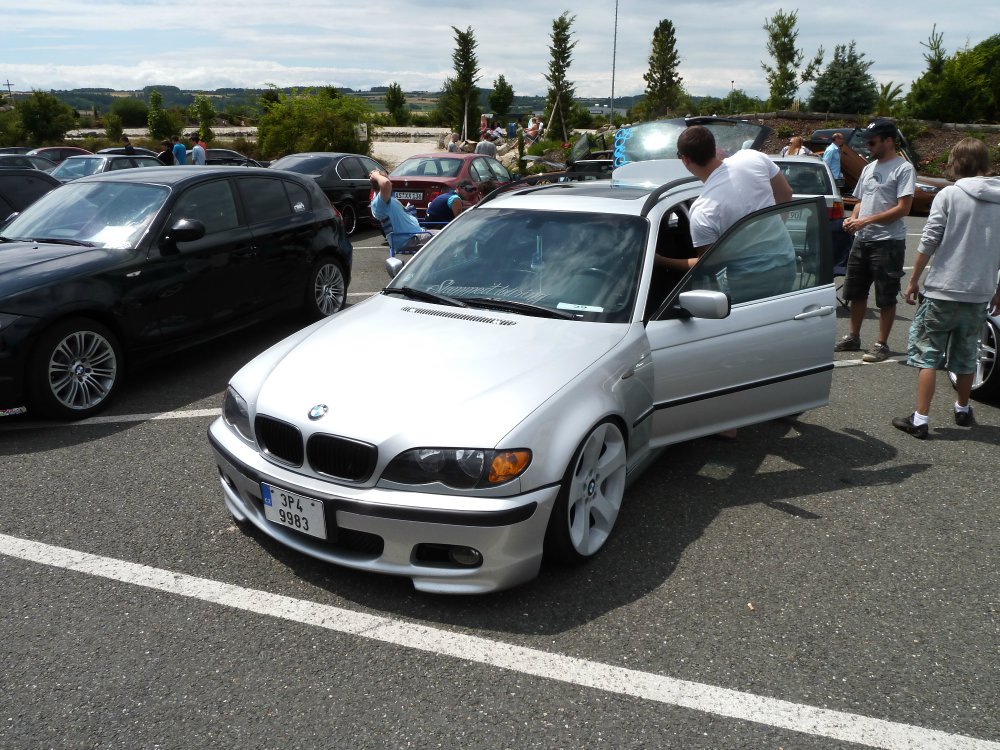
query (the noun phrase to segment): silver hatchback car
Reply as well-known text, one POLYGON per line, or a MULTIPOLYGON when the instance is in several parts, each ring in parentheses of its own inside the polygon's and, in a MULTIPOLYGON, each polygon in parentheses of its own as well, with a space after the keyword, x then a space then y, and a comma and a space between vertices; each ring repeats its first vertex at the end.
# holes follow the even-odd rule
POLYGON ((544 556, 573 563, 590 559, 602 549, 622 511, 627 482, 669 444, 826 405, 832 380, 836 306, 826 203, 818 197, 755 212, 730 229, 687 274, 670 275, 653 263, 655 254, 693 258, 687 210, 702 187, 676 159, 622 166, 612 181, 556 184, 503 193, 462 214, 404 266, 397 258, 386 262, 393 280, 380 294, 287 338, 258 356, 231 378, 222 415, 209 430, 227 508, 233 517, 304 554, 351 568, 410 577, 417 590, 447 593, 487 593, 536 577, 544 556), (769 272, 747 273, 762 251, 780 260, 769 272), (786 224, 793 215, 795 242, 786 224))

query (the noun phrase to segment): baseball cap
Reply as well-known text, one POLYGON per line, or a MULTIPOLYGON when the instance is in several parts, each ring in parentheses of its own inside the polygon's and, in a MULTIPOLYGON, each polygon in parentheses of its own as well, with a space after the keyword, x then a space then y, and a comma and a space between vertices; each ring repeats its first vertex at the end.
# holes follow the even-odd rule
POLYGON ((865 130, 860 133, 860 138, 879 137, 895 137, 897 133, 896 125, 892 121, 885 119, 876 119, 868 124, 865 130))

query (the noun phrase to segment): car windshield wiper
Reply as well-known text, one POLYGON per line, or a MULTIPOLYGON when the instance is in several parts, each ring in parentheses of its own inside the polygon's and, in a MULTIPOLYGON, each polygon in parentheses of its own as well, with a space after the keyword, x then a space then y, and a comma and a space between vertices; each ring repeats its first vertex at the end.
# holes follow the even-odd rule
POLYGON ((564 311, 551 309, 543 306, 505 299, 477 297, 462 297, 461 301, 472 307, 479 307, 526 314, 535 316, 573 320, 577 320, 577 315, 564 311))
POLYGON ((94 247, 95 245, 89 242, 68 238, 33 238, 26 240, 36 243, 57 244, 77 246, 88 247, 94 247))
POLYGON ((383 288, 383 294, 399 294, 411 299, 459 307, 468 307, 468 304, 461 300, 446 296, 411 287, 406 286, 398 288, 389 287, 383 288))

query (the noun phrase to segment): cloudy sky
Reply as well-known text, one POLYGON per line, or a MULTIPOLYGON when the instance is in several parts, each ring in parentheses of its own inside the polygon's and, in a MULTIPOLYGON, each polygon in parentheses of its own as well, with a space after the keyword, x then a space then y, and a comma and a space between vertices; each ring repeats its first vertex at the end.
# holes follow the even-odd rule
MULTIPOLYGON (((454 2, 450 0, 385 0, 347 3, 342 0, 212 0, 196 3, 154 0, 27 0, 0 10, 0 85, 17 91, 93 87, 136 89, 154 83, 190 88, 335 85, 361 89, 397 82, 406 90, 438 90, 450 72, 454 40, 451 26, 474 29, 482 77, 479 84, 487 89, 501 72, 519 94, 544 94, 552 21, 565 9, 576 15, 572 34, 577 43, 569 76, 581 98, 610 96, 613 58, 615 95, 642 93, 653 28, 665 17, 674 22, 684 84, 692 94, 724 96, 734 87, 766 99, 767 88, 759 62, 766 60, 764 23, 777 9, 795 10, 796 4, 729 0, 618 0, 617 51, 613 56, 614 0, 579 0, 572 4, 517 0, 507 3, 454 2)), ((936 9, 929 14, 910 0, 884 0, 880 3, 800 3, 798 43, 809 58, 822 44, 828 61, 835 45, 854 41, 874 64, 870 71, 877 81, 903 83, 905 88, 924 70, 923 47, 935 22, 949 53, 1000 31, 999 0, 955 0, 927 5, 936 9)))

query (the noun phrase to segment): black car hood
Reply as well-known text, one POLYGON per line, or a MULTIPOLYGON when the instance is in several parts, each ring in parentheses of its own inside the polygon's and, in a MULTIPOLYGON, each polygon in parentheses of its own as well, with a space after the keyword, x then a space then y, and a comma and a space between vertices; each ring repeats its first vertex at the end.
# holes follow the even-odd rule
POLYGON ((3 299, 18 292, 57 282, 61 280, 120 263, 124 257, 129 257, 133 251, 26 241, 0 243, 0 310, 2 310, 3 299))

